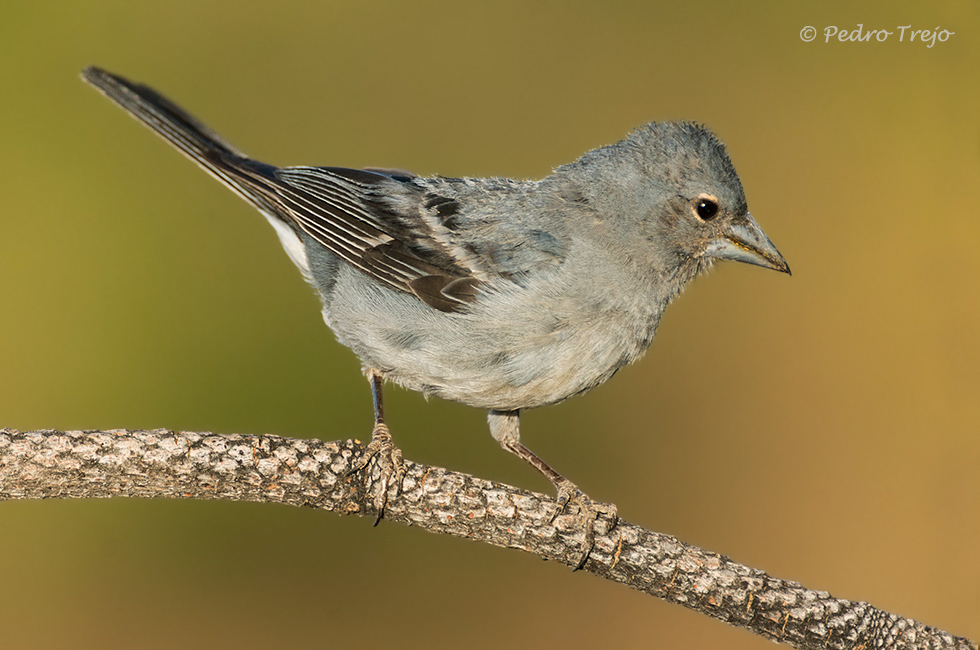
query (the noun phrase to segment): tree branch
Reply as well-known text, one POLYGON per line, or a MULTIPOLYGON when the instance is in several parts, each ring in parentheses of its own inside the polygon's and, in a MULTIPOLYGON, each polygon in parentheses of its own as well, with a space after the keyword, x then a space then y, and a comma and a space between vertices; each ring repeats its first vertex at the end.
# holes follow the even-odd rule
MULTIPOLYGON (((334 442, 266 436, 225 435, 164 431, 17 431, 0 429, 0 499, 140 497, 219 499, 271 502, 319 508, 345 514, 374 515, 371 492, 379 475, 373 461, 365 471, 347 474, 364 447, 356 441, 334 442)), ((619 519, 615 522, 599 522, 595 545, 584 570, 752 631, 771 640, 802 648, 942 648, 977 649, 977 644, 907 618, 881 611, 866 603, 845 600, 786 581, 619 519)), ((399 495, 390 495, 384 519, 527 552, 572 566, 581 552, 582 536, 573 510, 553 519, 556 505, 553 498, 442 469, 406 461, 406 475, 399 495)))

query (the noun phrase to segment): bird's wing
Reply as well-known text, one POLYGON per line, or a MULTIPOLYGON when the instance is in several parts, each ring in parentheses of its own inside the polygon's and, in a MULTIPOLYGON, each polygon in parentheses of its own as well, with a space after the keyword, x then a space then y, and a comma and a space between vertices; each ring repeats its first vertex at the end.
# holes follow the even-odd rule
POLYGON ((439 192, 440 186, 450 190, 453 183, 419 179, 401 170, 300 167, 279 168, 249 159, 190 114, 152 89, 94 67, 85 68, 82 77, 255 207, 309 236, 346 263, 392 289, 413 295, 435 309, 451 313, 476 300, 478 288, 492 277, 515 277, 552 259, 553 243, 521 228, 507 216, 487 210, 489 216, 469 217, 453 192, 439 192))
POLYGON ((329 167, 297 167, 277 168, 250 161, 227 160, 229 164, 236 167, 241 179, 257 190, 268 204, 274 206, 274 214, 297 228, 345 262, 388 287, 417 297, 431 307, 448 312, 456 311, 476 299, 481 273, 458 258, 440 242, 423 213, 427 210, 424 192, 408 183, 409 177, 372 171, 329 167))
POLYGON ((502 181, 467 182, 459 179, 420 179, 401 170, 364 170, 327 167, 289 167, 273 169, 280 210, 307 234, 349 264, 390 287, 414 295, 431 307, 451 313, 476 299, 479 288, 492 278, 505 278, 519 283, 533 272, 556 266, 564 257, 565 243, 551 233, 525 226, 518 207, 504 202, 521 183, 502 181))

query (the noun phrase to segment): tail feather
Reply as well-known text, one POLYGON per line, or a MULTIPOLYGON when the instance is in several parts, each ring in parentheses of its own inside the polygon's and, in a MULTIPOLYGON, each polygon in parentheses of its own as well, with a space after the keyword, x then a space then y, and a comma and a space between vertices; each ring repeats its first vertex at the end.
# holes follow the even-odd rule
POLYGON ((252 161, 196 118, 149 87, 135 83, 91 65, 83 70, 82 77, 106 96, 195 162, 211 175, 264 212, 276 212, 268 200, 268 194, 257 184, 253 174, 246 176, 243 171, 250 168, 263 166, 252 161))

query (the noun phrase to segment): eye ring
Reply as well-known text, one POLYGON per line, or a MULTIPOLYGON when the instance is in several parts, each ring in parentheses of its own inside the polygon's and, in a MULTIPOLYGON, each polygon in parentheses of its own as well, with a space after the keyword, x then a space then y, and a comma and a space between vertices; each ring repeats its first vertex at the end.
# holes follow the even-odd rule
POLYGON ((692 202, 694 213, 703 221, 709 221, 715 217, 720 210, 719 203, 715 197, 706 195, 701 195, 692 202))

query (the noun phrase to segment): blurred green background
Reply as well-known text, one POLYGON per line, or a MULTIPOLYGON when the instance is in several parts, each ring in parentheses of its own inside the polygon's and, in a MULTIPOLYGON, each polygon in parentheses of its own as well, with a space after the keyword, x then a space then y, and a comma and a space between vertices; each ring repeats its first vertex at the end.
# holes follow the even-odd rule
MULTIPOLYGON (((795 270, 792 278, 744 265, 723 264, 674 302, 647 357, 586 397, 525 414, 524 441, 598 500, 617 502, 621 516, 787 578, 978 639, 980 635, 980 215, 976 206, 980 177, 980 6, 974 0, 940 3, 759 2, 609 3, 327 2, 8 2, 0 4, 2 216, 0 220, 0 426, 19 428, 151 428, 343 438, 370 434, 370 397, 356 360, 324 327, 314 298, 261 216, 78 80, 79 69, 90 63, 151 84, 185 105, 237 146, 267 163, 405 167, 421 174, 538 177, 649 120, 697 119, 726 140, 756 217, 795 270), (956 33, 946 43, 805 43, 803 26, 856 28, 946 28, 956 33)), ((3 648, 548 647, 764 648, 769 643, 686 610, 525 555, 368 520, 259 504, 113 500, 100 502, 8 502, 0 504, 0 630, 3 648)), ((546 492, 549 485, 490 439, 482 411, 389 389, 388 420, 407 457, 546 492)))

